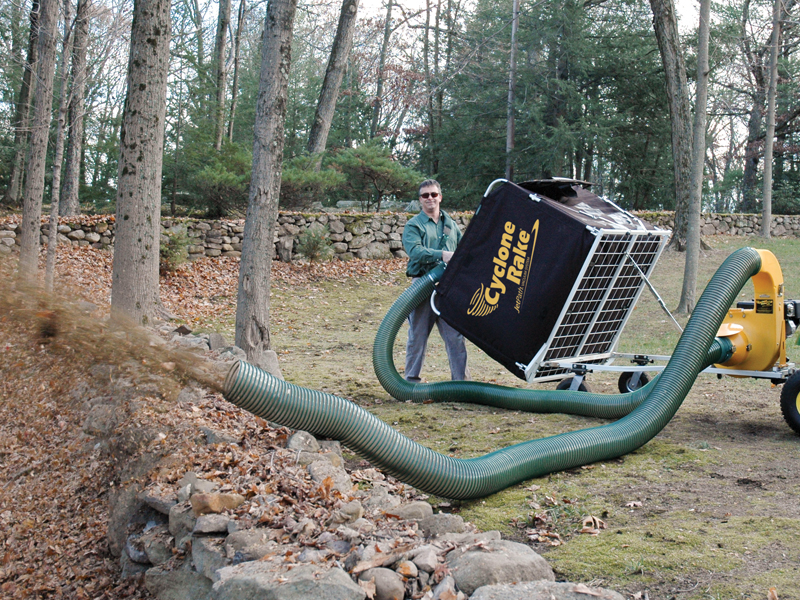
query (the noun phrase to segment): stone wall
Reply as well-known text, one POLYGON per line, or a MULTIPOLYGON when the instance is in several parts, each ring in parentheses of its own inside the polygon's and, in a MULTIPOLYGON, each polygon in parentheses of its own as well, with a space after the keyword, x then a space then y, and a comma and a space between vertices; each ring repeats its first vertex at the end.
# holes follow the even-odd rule
MULTIPOLYGON (((404 213, 358 213, 328 214, 280 213, 275 234, 275 258, 288 262, 296 256, 296 239, 309 227, 327 227, 335 256, 343 260, 406 257, 401 242, 404 225, 412 215, 404 213)), ((205 256, 240 256, 244 226, 244 221, 177 219, 164 218, 162 222, 163 240, 170 234, 185 232, 191 240, 189 255, 192 260, 205 256)), ((61 219, 59 227, 59 243, 107 249, 114 241, 114 217, 82 216, 61 219)), ((733 235, 758 235, 761 230, 761 216, 748 214, 703 214, 702 234, 706 236, 722 234, 733 235)), ((800 216, 774 216, 772 220, 772 236, 800 236, 800 216)), ((0 221, 0 254, 9 254, 18 243, 18 221, 0 221)), ((639 213, 640 217, 660 227, 671 229, 674 223, 674 212, 653 213, 639 213)), ((452 215, 463 231, 468 225, 472 212, 452 215)), ((50 225, 45 222, 42 226, 42 244, 46 243, 50 225)))

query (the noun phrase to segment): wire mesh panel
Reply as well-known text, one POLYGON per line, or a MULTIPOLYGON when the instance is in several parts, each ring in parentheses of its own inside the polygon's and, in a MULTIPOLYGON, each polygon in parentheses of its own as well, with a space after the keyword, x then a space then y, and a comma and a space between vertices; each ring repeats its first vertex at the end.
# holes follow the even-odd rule
MULTIPOLYGON (((669 231, 617 232, 600 230, 592 252, 587 257, 582 274, 577 281, 546 346, 537 356, 538 365, 554 360, 575 359, 588 363, 609 362, 621 332, 645 284, 639 270, 649 277, 665 244, 669 231)), ((558 379, 569 371, 562 368, 535 365, 536 369, 531 381, 558 379)))

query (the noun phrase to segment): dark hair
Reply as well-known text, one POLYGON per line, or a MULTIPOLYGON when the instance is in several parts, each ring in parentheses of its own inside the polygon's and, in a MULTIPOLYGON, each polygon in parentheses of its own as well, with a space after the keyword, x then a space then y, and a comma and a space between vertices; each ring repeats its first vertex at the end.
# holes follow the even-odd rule
POLYGON ((440 195, 441 193, 441 186, 437 180, 431 179, 425 179, 419 186, 418 191, 418 195, 420 194, 422 189, 426 187, 435 186, 438 188, 440 195))

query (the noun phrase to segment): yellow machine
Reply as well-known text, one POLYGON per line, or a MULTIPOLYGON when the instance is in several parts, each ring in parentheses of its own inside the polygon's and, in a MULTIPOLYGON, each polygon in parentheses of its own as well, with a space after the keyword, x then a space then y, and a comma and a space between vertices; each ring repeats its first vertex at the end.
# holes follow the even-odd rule
MULTIPOLYGON (((784 282, 780 265, 772 252, 765 250, 758 250, 762 261, 761 271, 751 279, 754 286, 754 301, 737 303, 737 308, 731 308, 716 336, 729 338, 735 348, 733 356, 726 362, 715 366, 719 368, 728 368, 733 370, 766 371, 776 367, 785 367, 787 363, 785 343, 787 335, 787 322, 785 316, 784 282)), ((793 326, 789 335, 794 331, 793 326)))

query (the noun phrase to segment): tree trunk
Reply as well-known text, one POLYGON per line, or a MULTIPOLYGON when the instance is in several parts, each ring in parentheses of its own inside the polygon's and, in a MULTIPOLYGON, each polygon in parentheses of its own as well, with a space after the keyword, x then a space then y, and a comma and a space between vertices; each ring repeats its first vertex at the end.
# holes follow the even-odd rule
POLYGON ((772 206, 772 167, 773 151, 775 132, 775 123, 777 84, 778 75, 777 62, 781 35, 780 12, 780 0, 774 0, 773 11, 773 29, 770 53, 769 76, 769 86, 767 98, 766 128, 764 157, 762 227, 761 235, 768 240, 771 236, 772 206))
POLYGON ((693 311, 696 301, 696 288, 701 239, 700 232, 700 220, 702 208, 702 193, 706 146, 706 125, 709 64, 709 36, 710 0, 701 0, 698 46, 697 84, 693 136, 693 151, 691 175, 691 192, 687 215, 686 251, 684 275, 681 295, 677 309, 678 313, 689 314, 693 311))
POLYGON ((505 175, 507 180, 512 181, 514 175, 512 158, 514 149, 515 131, 515 116, 514 112, 515 92, 516 68, 517 35, 519 20, 519 0, 513 0, 512 7, 512 19, 511 44, 509 66, 508 101, 507 102, 507 125, 506 148, 506 168, 505 175))
POLYGON ((35 281, 40 245, 40 231, 43 195, 45 182, 45 168, 52 108, 58 14, 58 0, 41 0, 40 5, 38 43, 37 52, 39 58, 36 71, 37 87, 35 95, 23 199, 23 211, 21 227, 21 240, 19 264, 19 276, 21 281, 31 284, 35 281))
POLYGON ((59 214, 64 215, 76 215, 80 213, 79 193, 83 135, 83 119, 85 107, 85 87, 87 76, 86 58, 89 23, 90 0, 78 0, 73 40, 71 97, 69 107, 69 137, 62 194, 62 200, 59 207, 59 214))
POLYGON ((431 0, 426 0, 426 17, 424 29, 423 52, 423 61, 425 84, 426 107, 428 126, 428 148, 430 153, 428 170, 431 175, 435 174, 437 170, 436 145, 436 130, 433 111, 433 98, 432 79, 430 63, 430 43, 429 36, 430 32, 431 0))
POLYGON ((112 316, 125 316, 138 324, 148 325, 161 307, 158 284, 159 268, 161 189, 170 35, 170 0, 135 0, 131 33, 131 42, 127 81, 127 90, 121 128, 114 259, 112 271, 112 316))
POLYGON ((37 62, 39 19, 39 12, 40 8, 38 0, 33 0, 29 18, 30 28, 29 41, 20 92, 15 108, 14 125, 15 130, 14 139, 14 147, 15 151, 11 167, 10 182, 5 194, 5 203, 10 206, 19 206, 23 182, 24 164, 28 148, 31 96, 35 89, 35 81, 32 77, 34 66, 37 62))
POLYGON ((59 106, 56 123, 56 139, 52 169, 51 204, 49 223, 48 245, 46 255, 45 282, 45 291, 51 293, 53 289, 55 262, 57 243, 57 234, 60 197, 60 184, 64 150, 64 145, 67 111, 69 105, 68 92, 68 84, 69 80, 67 66, 68 58, 71 53, 72 35, 71 10, 71 0, 64 0, 64 24, 61 55, 59 60, 60 88, 59 106))
POLYGON ((231 94, 231 102, 227 133, 228 142, 233 142, 233 131, 238 99, 241 36, 243 29, 246 16, 246 0, 240 0, 238 12, 237 28, 234 41, 234 58, 233 67, 234 71, 233 76, 231 94))
POLYGON ((376 87, 376 96, 373 105, 373 111, 370 129, 370 139, 376 138, 381 110, 385 65, 388 52, 388 48, 391 32, 391 19, 393 0, 387 0, 387 9, 383 40, 379 57, 379 62, 376 87))
POLYGON ((245 351, 248 359, 258 364, 266 351, 271 349, 269 322, 270 301, 269 297, 271 264, 275 250, 273 240, 277 215, 283 157, 285 123, 293 25, 298 0, 271 0, 267 7, 262 47, 262 57, 259 92, 257 99, 253 154, 253 164, 240 267, 236 315, 235 344, 245 351))
POLYGON ((324 79, 320 93, 314 119, 308 139, 307 152, 312 156, 317 155, 315 169, 319 171, 322 155, 325 149, 341 85, 351 48, 356 23, 358 0, 343 0, 339 20, 324 79))
POLYGON ((224 133, 224 115, 227 72, 225 61, 227 33, 230 22, 231 0, 219 0, 219 13, 215 43, 215 90, 216 94, 215 105, 215 150, 220 152, 224 133))
POLYGON ((673 249, 682 250, 685 244, 687 229, 687 214, 690 192, 691 157, 692 135, 688 88, 684 58, 681 49, 674 4, 672 0, 649 0, 654 16, 654 28, 665 72, 666 88, 671 120, 674 179, 676 193, 675 224, 670 245, 673 249))

